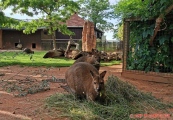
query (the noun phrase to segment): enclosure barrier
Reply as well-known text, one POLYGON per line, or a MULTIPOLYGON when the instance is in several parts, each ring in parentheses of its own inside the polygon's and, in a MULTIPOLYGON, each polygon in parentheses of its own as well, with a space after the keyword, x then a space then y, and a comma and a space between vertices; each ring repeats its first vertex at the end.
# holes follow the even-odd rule
MULTIPOLYGON (((123 41, 119 41, 119 42, 109 40, 105 42, 103 42, 100 40, 101 41, 97 41, 96 45, 96 49, 100 51, 111 52, 122 51, 123 49, 123 41)), ((45 39, 43 40, 42 38, 41 42, 41 46, 42 50, 49 50, 53 49, 53 40, 51 39, 45 39)), ((68 43, 69 40, 65 39, 64 40, 60 40, 56 39, 56 44, 57 48, 61 48, 60 47, 64 49, 68 48, 67 47, 68 43)), ((82 41, 80 40, 75 39, 74 41, 74 39, 72 40, 79 44, 79 49, 82 50, 82 41)))
POLYGON ((166 29, 159 31, 155 38, 154 45, 155 46, 150 46, 149 42, 151 37, 152 37, 155 26, 155 19, 147 20, 148 21, 143 21, 140 19, 137 18, 133 19, 124 19, 123 27, 123 47, 124 45, 123 52, 123 63, 122 76, 128 78, 133 79, 137 79, 150 81, 166 83, 173 83, 173 39, 172 35, 173 31, 171 31, 172 29, 171 19, 169 18, 165 19, 165 23, 162 25, 167 28, 166 29))

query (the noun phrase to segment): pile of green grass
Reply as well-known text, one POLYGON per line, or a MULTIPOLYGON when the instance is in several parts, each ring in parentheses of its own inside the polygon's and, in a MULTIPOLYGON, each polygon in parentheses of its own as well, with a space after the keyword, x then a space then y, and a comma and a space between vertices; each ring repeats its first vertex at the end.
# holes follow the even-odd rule
MULTIPOLYGON (((21 52, 23 51, 14 51, 16 52, 10 51, 3 51, 5 52, 0 52, 0 67, 7 66, 15 65, 26 66, 38 66, 36 67, 40 66, 53 67, 67 67, 71 66, 74 62, 74 60, 65 58, 66 57, 58 58, 48 58, 44 59, 43 57, 46 53, 48 51, 35 51, 35 53, 33 54, 25 54, 21 52)), ((120 61, 117 61, 113 60, 115 61, 101 63, 101 66, 108 66, 116 64, 120 64, 120 61)))
POLYGON ((76 99, 73 95, 69 94, 57 94, 53 95, 46 99, 46 106, 50 111, 50 115, 52 109, 54 113, 54 117, 61 117, 67 117, 73 120, 124 120, 128 120, 130 115, 130 114, 141 113, 145 113, 149 110, 163 110, 167 108, 173 107, 171 104, 167 104, 162 102, 154 97, 150 94, 147 94, 139 91, 133 86, 127 83, 120 80, 116 77, 112 76, 110 76, 105 86, 106 86, 106 100, 105 104, 101 104, 96 102, 92 102, 85 100, 81 101, 76 99))

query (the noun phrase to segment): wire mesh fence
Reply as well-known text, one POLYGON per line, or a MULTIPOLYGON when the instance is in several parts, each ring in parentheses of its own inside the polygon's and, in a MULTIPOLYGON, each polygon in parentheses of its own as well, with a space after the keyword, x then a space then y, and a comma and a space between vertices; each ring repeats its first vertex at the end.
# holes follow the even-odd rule
POLYGON ((97 49, 101 51, 109 52, 113 52, 122 51, 123 49, 123 41, 116 41, 108 40, 104 42, 98 42, 97 45, 97 49))
MULTIPOLYGON (((111 52, 122 51, 123 49, 123 41, 116 41, 108 40, 104 42, 102 42, 101 40, 97 42, 96 45, 96 49, 100 51, 111 52)), ((53 41, 44 41, 46 40, 42 41, 42 46, 43 50, 49 50, 53 49, 53 41)), ((57 48, 61 48, 66 49, 68 44, 68 40, 65 40, 61 41, 56 41, 56 44, 57 48)), ((79 49, 82 50, 82 41, 80 40, 74 40, 75 42, 79 44, 79 49)))

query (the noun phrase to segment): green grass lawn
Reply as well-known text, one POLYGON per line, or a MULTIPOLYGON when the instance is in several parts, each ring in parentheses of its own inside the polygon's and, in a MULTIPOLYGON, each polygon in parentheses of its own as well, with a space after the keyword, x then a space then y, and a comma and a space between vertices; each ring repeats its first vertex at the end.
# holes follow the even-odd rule
MULTIPOLYGON (((38 66, 55 67, 67 67, 72 65, 74 61, 75 60, 64 58, 65 57, 61 58, 45 58, 47 59, 43 58, 43 57, 47 51, 37 51, 33 54, 29 55, 28 54, 24 54, 20 51, 14 51, 16 52, 8 51, 3 51, 5 52, 0 52, 0 67, 13 65, 28 66, 38 66)), ((110 66, 116 64, 120 64, 120 61, 116 61, 114 60, 110 62, 101 62, 101 66, 110 66)))

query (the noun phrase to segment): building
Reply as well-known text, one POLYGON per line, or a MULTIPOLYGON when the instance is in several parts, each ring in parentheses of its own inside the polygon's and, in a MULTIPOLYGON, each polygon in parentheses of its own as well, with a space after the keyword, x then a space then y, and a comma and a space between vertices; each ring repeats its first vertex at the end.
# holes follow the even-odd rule
MULTIPOLYGON (((13 29, 6 28, 2 28, 1 30, 0 28, 0 49, 15 49, 19 42, 20 43, 22 44, 23 48, 27 47, 28 48, 36 50, 49 50, 53 48, 53 43, 52 36, 48 35, 44 28, 40 28, 34 33, 27 35, 29 34, 25 34, 21 31, 13 29)), ((66 22, 68 29, 75 33, 75 35, 71 38, 76 42, 82 39, 83 23, 84 25, 85 20, 80 17, 79 17, 77 13, 73 14, 70 19, 66 22)), ((68 35, 64 35, 60 32, 57 29, 56 34, 56 38, 57 48, 62 47, 64 47, 63 48, 67 46, 67 43, 70 38, 68 35)), ((96 37, 101 39, 103 32, 100 30, 96 28, 95 31, 96 37)))

